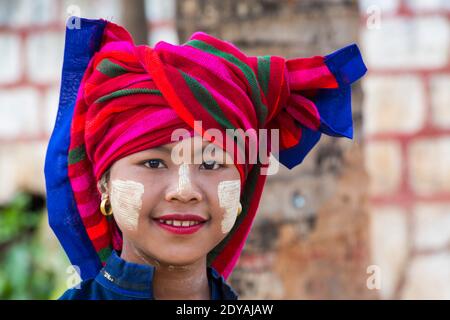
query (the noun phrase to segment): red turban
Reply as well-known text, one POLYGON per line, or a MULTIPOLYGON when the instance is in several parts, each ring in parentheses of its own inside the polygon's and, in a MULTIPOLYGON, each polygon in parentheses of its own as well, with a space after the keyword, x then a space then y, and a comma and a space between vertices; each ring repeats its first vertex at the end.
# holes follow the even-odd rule
MULTIPOLYGON (((280 153, 274 155, 289 169, 299 164, 323 134, 353 138, 350 98, 350 84, 362 76, 366 70, 356 45, 351 45, 325 57, 299 58, 287 59, 277 56, 248 56, 232 44, 202 32, 195 32, 186 43, 179 45, 160 42, 152 48, 148 46, 135 46, 128 32, 118 25, 102 20, 82 20, 82 27, 101 30, 101 42, 96 45, 81 81, 72 117, 69 121, 70 129, 67 165, 73 199, 70 214, 79 216, 98 260, 104 263, 113 249, 121 250, 122 240, 115 224, 99 211, 100 196, 95 185, 104 172, 116 161, 130 154, 171 142, 171 134, 175 129, 184 128, 193 133, 195 120, 202 120, 202 127, 198 134, 204 134, 207 129, 217 129, 225 134, 226 129, 258 130, 264 129, 280 131, 280 153)), ((241 198, 243 210, 227 237, 208 254, 208 263, 227 279, 236 263, 247 237, 256 213, 266 177, 260 170, 267 165, 259 160, 255 163, 236 164, 241 176, 242 189, 241 198)), ((68 223, 49 209, 49 213, 57 236, 61 224, 68 223)), ((73 260, 80 260, 66 236, 60 235, 63 244, 73 260)), ((70 67, 71 47, 66 42, 66 57, 63 69, 70 67)), ((241 152, 248 156, 248 144, 244 143, 241 152)), ((49 186, 53 175, 46 172, 49 186)), ((52 154, 49 150, 47 162, 51 160, 52 154)), ((77 235, 72 235, 70 241, 75 241, 77 235)))

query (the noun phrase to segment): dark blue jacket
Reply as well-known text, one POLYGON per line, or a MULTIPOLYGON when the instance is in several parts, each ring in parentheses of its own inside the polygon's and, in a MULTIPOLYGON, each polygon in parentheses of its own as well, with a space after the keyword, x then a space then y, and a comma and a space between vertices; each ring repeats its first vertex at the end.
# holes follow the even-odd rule
MULTIPOLYGON (((95 278, 82 281, 80 285, 66 291, 58 300, 153 300, 153 277, 155 267, 128 262, 119 257, 117 253, 113 251, 105 266, 95 278)), ((226 282, 223 277, 216 270, 211 267, 207 267, 207 273, 210 291, 211 300, 238 300, 236 292, 226 282)))

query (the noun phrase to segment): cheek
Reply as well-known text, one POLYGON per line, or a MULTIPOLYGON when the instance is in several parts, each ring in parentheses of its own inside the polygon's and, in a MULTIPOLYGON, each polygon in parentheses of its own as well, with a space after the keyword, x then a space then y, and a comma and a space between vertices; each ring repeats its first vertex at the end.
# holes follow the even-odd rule
POLYGON ((224 209, 223 218, 221 224, 222 233, 228 233, 232 228, 236 220, 240 197, 240 180, 225 180, 227 181, 222 181, 218 184, 217 191, 219 202, 219 206, 224 209))
POLYGON ((140 211, 142 207, 142 198, 144 191, 144 185, 135 181, 127 180, 128 181, 120 180, 112 180, 111 199, 111 204, 114 216, 119 226, 129 230, 135 230, 137 227, 137 223, 140 211))

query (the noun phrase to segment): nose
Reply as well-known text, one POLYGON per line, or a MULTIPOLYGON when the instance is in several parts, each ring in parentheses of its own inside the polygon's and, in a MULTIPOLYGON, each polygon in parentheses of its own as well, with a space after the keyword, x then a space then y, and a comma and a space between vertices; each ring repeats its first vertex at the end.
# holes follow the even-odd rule
POLYGON ((177 179, 173 179, 170 187, 166 193, 165 197, 167 201, 172 201, 177 200, 181 202, 197 202, 202 201, 202 195, 198 188, 191 178, 191 169, 189 165, 185 163, 183 163, 179 166, 177 179))

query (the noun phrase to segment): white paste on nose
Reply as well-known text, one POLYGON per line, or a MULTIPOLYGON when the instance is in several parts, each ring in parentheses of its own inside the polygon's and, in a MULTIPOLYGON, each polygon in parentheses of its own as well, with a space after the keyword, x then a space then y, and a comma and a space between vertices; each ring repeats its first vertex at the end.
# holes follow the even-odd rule
POLYGON ((232 228, 235 222, 237 217, 237 213, 240 199, 240 190, 241 184, 240 180, 228 180, 226 181, 221 181, 218 185, 218 195, 220 208, 221 207, 225 209, 224 215, 221 226, 223 233, 228 233, 232 228))
POLYGON ((182 163, 179 167, 179 172, 178 170, 179 177, 178 184, 178 188, 177 192, 181 194, 188 193, 191 189, 191 184, 189 174, 189 168, 188 164, 184 163, 182 163))
POLYGON ((136 230, 139 215, 142 205, 142 196, 144 192, 144 185, 135 181, 127 180, 128 181, 120 180, 112 180, 111 201, 111 205, 113 210, 114 216, 118 221, 122 225, 129 230, 136 230))

